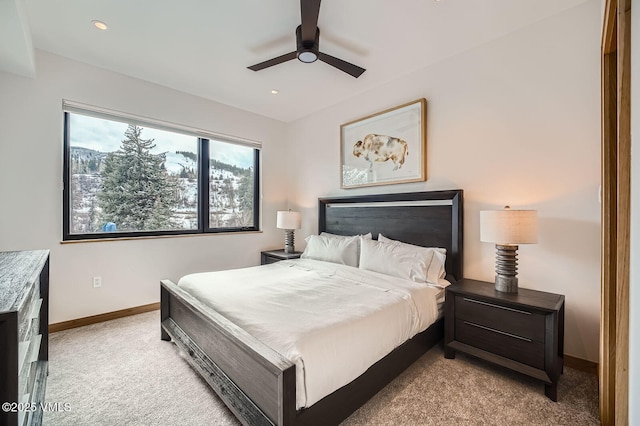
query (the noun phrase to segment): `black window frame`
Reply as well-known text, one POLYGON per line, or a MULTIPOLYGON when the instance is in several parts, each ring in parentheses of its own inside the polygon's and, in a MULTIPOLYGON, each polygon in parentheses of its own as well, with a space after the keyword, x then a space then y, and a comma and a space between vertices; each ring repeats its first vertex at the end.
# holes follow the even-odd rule
MULTIPOLYGON (((64 111, 63 156, 63 242, 89 240, 110 240, 190 235, 247 232, 260 232, 260 157, 261 149, 257 147, 247 147, 253 149, 254 157, 253 225, 249 226, 213 228, 209 226, 210 220, 209 190, 210 186, 210 157, 209 142, 214 138, 196 136, 198 143, 198 206, 197 211, 198 225, 197 229, 144 231, 106 232, 87 233, 79 234, 70 232, 71 222, 71 176, 70 113, 83 115, 84 113, 64 111)), ((87 111, 86 115, 102 119, 115 120, 125 123, 135 124, 136 120, 127 120, 127 117, 122 117, 118 120, 117 116, 106 118, 94 115, 87 111)), ((234 144, 233 140, 228 137, 215 138, 216 141, 234 144)), ((155 128, 153 124, 140 123, 140 125, 155 128)), ((175 129, 179 133, 183 133, 179 129, 175 129)))

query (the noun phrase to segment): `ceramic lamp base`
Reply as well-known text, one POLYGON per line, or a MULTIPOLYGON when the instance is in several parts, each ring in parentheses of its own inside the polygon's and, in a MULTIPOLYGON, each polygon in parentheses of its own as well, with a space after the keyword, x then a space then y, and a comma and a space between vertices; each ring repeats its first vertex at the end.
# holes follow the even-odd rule
POLYGON ((285 230, 285 245, 284 249, 285 253, 293 253, 295 252, 294 241, 294 230, 285 230))
POLYGON ((517 245, 500 245, 496 244, 496 267, 495 290, 506 293, 518 293, 517 263, 517 245))

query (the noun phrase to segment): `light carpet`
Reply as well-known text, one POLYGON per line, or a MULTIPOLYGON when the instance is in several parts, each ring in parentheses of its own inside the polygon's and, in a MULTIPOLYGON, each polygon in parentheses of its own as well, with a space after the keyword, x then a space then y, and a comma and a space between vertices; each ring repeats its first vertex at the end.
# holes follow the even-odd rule
MULTIPOLYGON (((58 404, 59 410, 44 412, 44 426, 91 425, 235 425, 240 424, 209 387, 181 356, 174 344, 160 340, 160 314, 156 311, 51 334, 49 348, 49 374, 45 401, 58 404)), ((544 396, 544 387, 541 383, 522 375, 461 354, 453 360, 444 359, 442 345, 436 345, 403 373, 345 421, 345 425, 599 425, 597 376, 566 367, 558 385, 558 402, 554 403, 544 396)))

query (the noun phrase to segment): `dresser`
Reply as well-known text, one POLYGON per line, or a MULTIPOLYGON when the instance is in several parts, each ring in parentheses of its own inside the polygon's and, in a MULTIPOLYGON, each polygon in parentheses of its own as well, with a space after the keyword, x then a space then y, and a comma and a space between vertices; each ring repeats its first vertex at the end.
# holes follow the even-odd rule
POLYGON ((49 284, 49 250, 44 250, 30 251, 0 252, 0 405, 0 425, 40 425, 42 421, 42 405, 44 398, 48 365, 48 306, 49 284))
POLYGON ((454 358, 456 351, 463 352, 530 376, 540 380, 545 384, 545 393, 552 401, 557 401, 557 385, 559 377, 563 370, 564 312, 564 295, 519 288, 518 293, 505 293, 496 291, 493 283, 467 279, 463 279, 446 288, 445 317, 445 358, 454 358))

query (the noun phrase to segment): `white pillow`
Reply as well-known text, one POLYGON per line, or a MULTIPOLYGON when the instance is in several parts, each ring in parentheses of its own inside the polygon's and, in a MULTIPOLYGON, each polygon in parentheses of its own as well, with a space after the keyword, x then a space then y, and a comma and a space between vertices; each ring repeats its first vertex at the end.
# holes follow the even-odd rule
POLYGON ((420 250, 418 246, 410 247, 403 245, 379 241, 361 240, 361 252, 359 268, 381 273, 423 283, 428 282, 428 270, 429 266, 432 262, 434 251, 429 249, 420 250))
POLYGON ((405 246, 409 249, 428 250, 433 251, 433 254, 431 262, 428 266, 427 281, 434 284, 438 284, 439 280, 445 278, 446 274, 445 267, 446 253, 446 249, 442 248, 429 247, 429 248, 414 245, 387 238, 382 234, 378 234, 378 241, 405 246))
MULTIPOLYGON (((352 236, 347 236, 323 232, 319 235, 333 238, 346 239, 350 239, 356 237, 360 237, 364 239, 371 240, 372 240, 372 233, 370 232, 366 234, 360 234, 352 236)), ((357 243, 357 249, 356 258, 359 262, 360 256, 360 238, 358 238, 357 243)), ((359 264, 354 265, 357 267, 358 265, 359 264)))
POLYGON ((371 240, 372 238, 372 233, 370 232, 366 234, 360 234, 352 236, 347 236, 335 234, 324 232, 323 232, 319 235, 324 236, 326 236, 338 238, 346 238, 361 237, 365 239, 371 240))
POLYGON ((337 238, 328 236, 316 235, 310 235, 304 240, 308 243, 300 258, 306 258, 348 265, 358 267, 358 263, 359 243, 360 237, 356 236, 343 238, 337 238))

